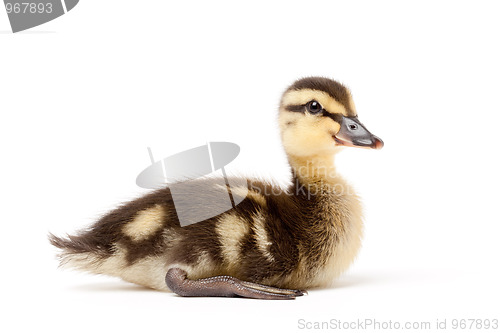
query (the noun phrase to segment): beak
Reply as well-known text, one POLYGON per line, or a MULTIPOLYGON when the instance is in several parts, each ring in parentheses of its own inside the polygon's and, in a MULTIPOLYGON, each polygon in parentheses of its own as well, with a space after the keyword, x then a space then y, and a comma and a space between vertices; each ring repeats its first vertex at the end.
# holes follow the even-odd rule
POLYGON ((383 141, 379 138, 368 131, 363 124, 359 121, 357 117, 342 117, 341 127, 338 133, 333 136, 338 145, 357 147, 362 147, 376 149, 381 149, 384 145, 383 141))

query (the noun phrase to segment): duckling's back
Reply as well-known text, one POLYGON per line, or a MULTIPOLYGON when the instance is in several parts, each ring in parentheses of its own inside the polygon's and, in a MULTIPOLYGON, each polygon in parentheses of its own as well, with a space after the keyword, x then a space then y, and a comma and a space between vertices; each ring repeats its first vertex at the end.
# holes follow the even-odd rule
MULTIPOLYGON (((50 240, 52 244, 62 250, 60 257, 61 266, 94 273, 120 277, 124 280, 160 290, 167 290, 164 279, 169 268, 179 267, 186 271, 191 279, 195 279, 218 275, 231 275, 237 278, 259 282, 273 281, 277 284, 295 268, 297 248, 292 236, 287 230, 283 230, 282 222, 278 217, 280 202, 266 199, 266 193, 279 192, 270 185, 260 182, 253 182, 251 186, 233 188, 233 196, 246 196, 236 207, 211 218, 181 227, 175 208, 170 189, 164 188, 127 203, 104 216, 89 228, 76 235, 63 238, 50 235, 50 240)), ((201 179, 194 185, 205 189, 216 188, 220 182, 214 179, 201 179)), ((198 193, 193 193, 192 188, 187 188, 185 193, 179 193, 187 200, 198 193)), ((193 206, 193 215, 204 208, 193 206)))

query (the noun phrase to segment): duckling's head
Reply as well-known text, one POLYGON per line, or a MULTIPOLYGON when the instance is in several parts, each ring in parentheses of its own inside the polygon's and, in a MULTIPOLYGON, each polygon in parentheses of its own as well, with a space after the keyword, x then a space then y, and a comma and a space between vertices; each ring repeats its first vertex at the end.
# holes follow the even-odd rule
POLYGON ((307 156, 331 154, 339 150, 339 147, 346 146, 381 149, 384 145, 382 140, 369 132, 358 119, 356 110, 349 90, 341 84, 331 79, 320 77, 309 77, 295 81, 284 93, 281 100, 279 115, 279 122, 283 144, 288 154, 296 156, 307 156))

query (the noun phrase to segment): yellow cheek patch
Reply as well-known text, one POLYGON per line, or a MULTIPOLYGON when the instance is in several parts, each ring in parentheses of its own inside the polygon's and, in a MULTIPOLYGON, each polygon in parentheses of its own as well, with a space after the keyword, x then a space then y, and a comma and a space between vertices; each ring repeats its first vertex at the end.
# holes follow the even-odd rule
POLYGON ((280 110, 279 123, 280 127, 282 131, 286 129, 287 128, 297 125, 302 119, 305 115, 300 113, 294 112, 290 112, 282 110, 280 110))
POLYGON ((348 116, 347 110, 344 106, 329 95, 325 92, 319 90, 307 89, 302 89, 300 90, 292 90, 285 93, 282 100, 282 105, 286 107, 288 105, 302 105, 314 100, 320 103, 328 112, 333 113, 339 113, 345 116, 348 116))
POLYGON ((304 156, 329 153, 335 146, 335 142, 332 136, 336 134, 340 129, 340 125, 333 120, 327 117, 322 117, 300 113, 283 111, 280 116, 280 120, 282 141, 286 151, 290 154, 300 156, 304 156), (293 125, 285 125, 291 122, 293 122, 293 125))
POLYGON ((325 130, 333 135, 337 133, 340 129, 340 124, 328 117, 306 114, 295 112, 290 112, 282 109, 280 110, 279 123, 282 133, 288 130, 301 131, 300 135, 311 135, 318 131, 325 130))
POLYGON ((326 129, 324 130, 328 130, 330 134, 334 135, 338 133, 340 129, 341 125, 332 119, 330 118, 325 118, 327 119, 322 119, 322 126, 326 129))

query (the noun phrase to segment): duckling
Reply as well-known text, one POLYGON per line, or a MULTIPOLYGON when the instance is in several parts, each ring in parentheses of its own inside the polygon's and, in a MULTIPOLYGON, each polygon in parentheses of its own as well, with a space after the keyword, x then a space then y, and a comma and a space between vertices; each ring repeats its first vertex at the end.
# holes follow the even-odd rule
MULTIPOLYGON (((369 132, 358 119, 356 110, 350 91, 343 85, 331 79, 320 77, 309 77, 298 80, 286 89, 281 98, 278 118, 282 142, 291 168, 291 183, 287 188, 254 179, 247 179, 245 188, 233 189, 234 193, 242 192, 247 196, 235 207, 214 217, 182 227, 177 216, 169 187, 160 189, 123 205, 104 216, 87 230, 65 238, 49 235, 50 242, 61 250, 60 259, 61 265, 99 274, 115 276, 127 281, 159 290, 170 291, 182 296, 218 296, 266 299, 294 299, 307 293, 305 289, 328 286, 352 263, 360 248, 363 229, 362 213, 359 199, 350 185, 337 174, 333 156, 346 146, 380 149, 384 146, 382 140, 369 132)), ((193 183, 207 188, 218 183, 208 179, 199 179, 193 183)), ((186 201, 193 194, 186 191, 186 201)), ((203 207, 193 207, 194 213, 203 207)))

